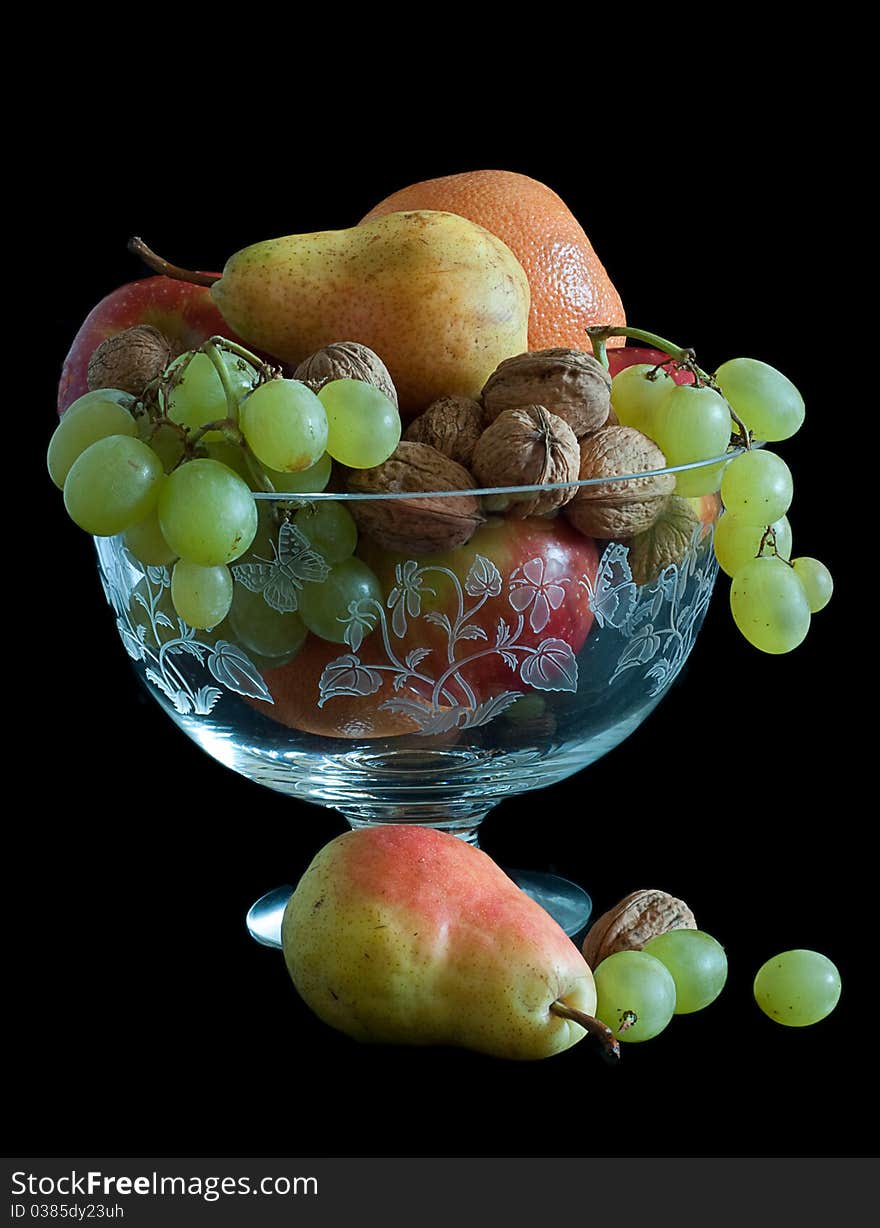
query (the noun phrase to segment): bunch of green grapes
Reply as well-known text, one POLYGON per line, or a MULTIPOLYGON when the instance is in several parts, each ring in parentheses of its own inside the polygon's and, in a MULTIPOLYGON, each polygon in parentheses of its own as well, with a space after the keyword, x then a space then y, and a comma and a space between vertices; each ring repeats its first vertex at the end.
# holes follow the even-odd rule
MULTIPOLYGON (((254 542, 258 521, 254 490, 301 496, 325 490, 335 458, 349 467, 367 468, 382 463, 396 449, 402 428, 397 408, 383 392, 356 379, 329 382, 318 396, 302 382, 281 377, 241 347, 214 337, 199 349, 180 356, 170 365, 155 392, 142 402, 114 389, 89 392, 66 410, 49 443, 47 461, 51 479, 63 490, 66 509, 76 524, 94 536, 124 535, 126 547, 144 564, 173 566, 171 595, 175 610, 186 623, 197 628, 213 628, 231 612, 234 590, 229 564, 243 556, 254 542)), ((342 640, 340 606, 378 588, 378 581, 353 576, 358 562, 350 558, 358 538, 350 515, 338 505, 327 505, 302 528, 331 565, 330 585, 324 598, 309 592, 304 600, 304 624, 332 639, 342 640)), ((286 627, 257 627, 252 637, 274 651, 281 643, 287 652, 297 635, 286 627)), ((275 612, 264 601, 265 611, 254 605, 252 622, 271 620, 275 612)), ((238 618, 241 624, 248 599, 242 597, 238 618)))
POLYGON ((812 615, 826 606, 834 589, 831 574, 823 563, 809 555, 791 559, 791 529, 787 517, 793 494, 792 474, 782 458, 765 448, 752 447, 752 441, 775 442, 791 438, 804 422, 804 401, 794 384, 774 367, 755 359, 737 358, 725 362, 710 377, 683 357, 695 383, 679 384, 663 367, 640 363, 621 370, 612 380, 612 403, 620 423, 637 428, 657 443, 670 466, 695 465, 676 474, 676 493, 687 497, 720 492, 725 510, 715 529, 714 548, 720 567, 732 578, 731 609, 737 628, 752 645, 769 654, 786 653, 800 644, 808 632, 812 615), (729 459, 723 458, 733 443, 745 448, 729 459), (719 457, 715 464, 696 464, 719 457))

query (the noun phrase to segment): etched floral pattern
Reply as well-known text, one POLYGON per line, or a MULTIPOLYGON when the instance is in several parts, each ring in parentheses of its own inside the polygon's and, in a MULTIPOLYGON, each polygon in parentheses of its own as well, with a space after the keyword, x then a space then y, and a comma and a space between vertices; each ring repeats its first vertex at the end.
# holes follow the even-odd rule
POLYGON ((141 566, 116 539, 104 539, 98 545, 101 578, 105 593, 116 615, 118 633, 130 658, 145 664, 145 678, 163 693, 179 714, 205 716, 211 713, 225 690, 272 703, 272 697, 257 668, 239 646, 225 639, 208 642, 199 639, 197 631, 175 615, 166 596, 172 579, 168 567, 141 566), (187 661, 196 663, 219 685, 199 684, 188 676, 187 661))

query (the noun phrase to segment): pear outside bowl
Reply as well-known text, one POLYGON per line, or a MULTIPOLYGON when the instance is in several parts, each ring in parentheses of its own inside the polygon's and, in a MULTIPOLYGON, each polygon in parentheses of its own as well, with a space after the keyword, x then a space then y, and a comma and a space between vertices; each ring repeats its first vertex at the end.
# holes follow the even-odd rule
MULTIPOLYGON (((259 784, 307 802, 339 809, 352 827, 382 823, 421 824, 443 829, 475 842, 480 822, 492 807, 509 797, 557 783, 579 771, 621 743, 658 705, 686 663, 705 615, 717 572, 711 541, 721 502, 714 494, 689 502, 696 515, 674 561, 644 555, 631 541, 584 538, 561 516, 520 520, 491 514, 466 545, 441 555, 395 554, 361 535, 356 553, 375 578, 369 590, 344 601, 331 620, 332 640, 308 633, 301 644, 271 655, 247 622, 254 610, 296 619, 332 579, 333 567, 292 519, 303 503, 381 500, 391 514, 396 496, 323 495, 258 495, 261 528, 252 550, 232 565, 235 597, 228 618, 208 632, 185 625, 170 603, 171 568, 139 563, 120 538, 96 538, 100 575, 122 642, 145 688, 181 729, 218 761, 259 784)), ((582 928, 589 914, 589 899, 577 889, 525 875, 521 885, 540 898, 570 934, 582 928)), ((262 910, 256 905, 248 922, 256 938, 275 946, 285 892, 280 889, 262 910)), ((505 491, 470 492, 491 508, 505 491)), ((445 491, 432 500, 458 497, 445 491)))

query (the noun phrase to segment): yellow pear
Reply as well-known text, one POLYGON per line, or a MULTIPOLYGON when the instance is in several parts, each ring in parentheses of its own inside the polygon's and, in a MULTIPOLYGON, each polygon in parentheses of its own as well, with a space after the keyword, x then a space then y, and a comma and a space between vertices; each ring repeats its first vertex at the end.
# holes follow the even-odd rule
POLYGON ((390 214, 348 229, 291 235, 250 245, 229 258, 221 275, 189 274, 159 260, 141 244, 136 249, 158 271, 211 285, 211 295, 227 324, 242 340, 292 366, 316 351, 337 341, 358 341, 376 352, 392 374, 404 418, 415 416, 441 395, 476 397, 501 360, 526 351, 530 295, 525 271, 507 246, 483 227, 455 214, 436 211, 409 211, 390 214))
POLYGON ((451 834, 429 828, 392 824, 349 831, 321 849, 301 879, 286 908, 281 932, 287 968, 303 1000, 328 1024, 361 1041, 422 1045, 451 1044, 510 1059, 539 1059, 567 1049, 593 1030, 614 1047, 608 1028, 591 1018, 597 999, 591 968, 560 926, 484 853, 451 834))

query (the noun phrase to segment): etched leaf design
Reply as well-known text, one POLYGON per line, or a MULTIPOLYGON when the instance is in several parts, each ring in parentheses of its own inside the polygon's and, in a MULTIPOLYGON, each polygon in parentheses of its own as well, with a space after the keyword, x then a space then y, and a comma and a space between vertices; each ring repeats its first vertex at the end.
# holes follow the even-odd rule
POLYGON ((205 686, 196 691, 194 697, 194 713, 198 715, 209 715, 222 695, 222 691, 218 688, 205 686))
POLYGON ((433 710, 406 698, 393 698, 380 705, 380 709, 394 712, 410 717, 418 726, 418 733, 422 735, 432 735, 444 733, 458 726, 463 713, 467 715, 468 709, 459 707, 437 710, 433 710))
POLYGON ((317 705, 322 708, 328 700, 338 695, 367 696, 379 690, 382 684, 382 676, 378 671, 362 664, 357 656, 352 654, 345 654, 330 662, 324 667, 319 683, 320 698, 317 705))
POLYGON ((465 582, 465 589, 469 595, 476 597, 486 596, 495 597, 500 594, 502 586, 502 578, 496 566, 482 555, 477 555, 470 567, 465 582))
POLYGON ((474 728, 488 723, 522 697, 522 692, 504 692, 478 705, 475 709, 468 711, 466 718, 462 724, 462 728, 474 728))
POLYGON ((430 611, 425 616, 426 621, 441 627, 446 631, 447 635, 451 638, 452 634, 452 628, 448 617, 444 614, 438 611, 430 611))
POLYGON ((455 640, 487 640, 487 635, 484 629, 480 626, 476 624, 468 624, 459 629, 455 640))
POLYGON ((208 668, 213 677, 222 685, 239 694, 273 703, 272 696, 255 666, 239 647, 225 640, 219 640, 215 644, 207 661, 208 668))
MULTIPOLYGON (((145 659, 146 653, 140 634, 133 634, 128 624, 121 619, 117 619, 117 629, 126 652, 132 660, 136 661, 145 659)), ((138 632, 146 629, 139 627, 138 632)))
POLYGON ((151 583, 162 588, 168 588, 171 584, 171 577, 170 570, 164 566, 151 565, 146 568, 146 574, 151 583))
POLYGON ((568 643, 559 639, 551 638, 542 642, 535 651, 524 659, 520 668, 520 676, 525 683, 539 690, 577 691, 578 667, 573 651, 568 643))
POLYGON ((178 713, 185 715, 190 713, 193 707, 189 695, 183 690, 167 681, 164 677, 151 669, 146 669, 146 676, 157 688, 163 692, 173 705, 178 713))
POLYGON ((407 667, 411 670, 415 670, 418 666, 432 651, 431 648, 419 647, 411 650, 407 655, 405 659, 407 667))

